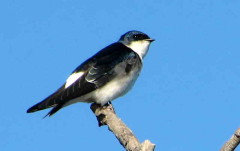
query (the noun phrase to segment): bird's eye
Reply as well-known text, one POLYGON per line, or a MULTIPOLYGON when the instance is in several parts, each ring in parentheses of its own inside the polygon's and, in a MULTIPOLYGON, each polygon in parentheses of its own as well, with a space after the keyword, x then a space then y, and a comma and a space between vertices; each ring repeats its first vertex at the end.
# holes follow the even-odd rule
POLYGON ((139 40, 148 39, 150 38, 146 35, 142 34, 136 34, 131 37, 135 40, 139 40))
POLYGON ((135 38, 136 40, 141 38, 141 35, 137 34, 133 36, 134 40, 135 38))

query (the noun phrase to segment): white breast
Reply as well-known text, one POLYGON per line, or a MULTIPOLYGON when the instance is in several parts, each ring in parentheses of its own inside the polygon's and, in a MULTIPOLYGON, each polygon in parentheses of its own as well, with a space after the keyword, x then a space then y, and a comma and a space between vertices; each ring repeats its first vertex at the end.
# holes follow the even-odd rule
POLYGON ((142 60, 147 53, 150 45, 150 41, 144 40, 140 40, 138 41, 134 41, 129 44, 125 44, 126 46, 130 48, 139 55, 142 60))
POLYGON ((135 82, 138 76, 140 71, 134 70, 136 71, 132 71, 127 75, 129 76, 125 76, 121 75, 117 77, 107 84, 101 88, 95 91, 94 94, 96 102, 103 105, 107 103, 109 101, 111 101, 123 95, 129 91, 131 89, 135 82))

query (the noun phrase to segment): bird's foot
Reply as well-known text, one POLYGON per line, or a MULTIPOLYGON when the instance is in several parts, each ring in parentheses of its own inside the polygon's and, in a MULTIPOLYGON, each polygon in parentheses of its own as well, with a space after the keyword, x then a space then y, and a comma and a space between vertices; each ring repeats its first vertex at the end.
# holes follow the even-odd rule
POLYGON ((104 105, 99 104, 95 103, 91 104, 91 108, 90 106, 91 109, 95 114, 97 118, 99 127, 104 126, 102 125, 106 125, 105 120, 104 120, 106 117, 105 113, 104 115, 103 112, 105 110, 109 110, 109 111, 114 113, 115 115, 115 111, 113 107, 111 102, 109 102, 104 105))
POLYGON ((114 111, 112 112, 116 113, 113 106, 111 101, 107 102, 104 106, 103 104, 103 108, 109 108, 107 109, 114 111))

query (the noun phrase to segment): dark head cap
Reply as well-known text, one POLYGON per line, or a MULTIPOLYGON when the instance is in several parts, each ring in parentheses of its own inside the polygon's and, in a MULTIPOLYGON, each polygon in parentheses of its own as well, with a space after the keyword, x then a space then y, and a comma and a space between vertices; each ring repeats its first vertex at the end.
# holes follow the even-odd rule
POLYGON ((121 41, 127 44, 128 44, 134 41, 146 40, 151 42, 155 40, 152 39, 146 34, 142 32, 134 30, 133 30, 131 31, 130 31, 124 34, 120 37, 119 41, 121 41))

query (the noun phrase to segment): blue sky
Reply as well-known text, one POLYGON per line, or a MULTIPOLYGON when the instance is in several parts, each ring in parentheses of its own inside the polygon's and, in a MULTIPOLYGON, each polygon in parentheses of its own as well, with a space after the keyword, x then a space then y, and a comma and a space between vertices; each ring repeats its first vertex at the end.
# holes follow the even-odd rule
POLYGON ((135 0, 109 1, 46 0, 38 1, 24 0, 20 1, 10 0, 1 0, 0 5, 0 66, 1 70, 0 141, 0 150, 9 151, 21 150, 30 151, 44 151, 87 150, 91 151, 100 150, 110 151, 117 150, 124 150, 112 134, 104 127, 99 128, 95 117, 89 108, 89 104, 78 103, 63 109, 51 118, 41 119, 48 111, 46 110, 32 114, 25 114, 28 108, 48 96, 63 84, 68 76, 79 64, 102 48, 118 40, 123 33, 134 29, 143 31, 156 40, 151 46, 149 52, 144 61, 144 67, 140 76, 133 89, 126 95, 113 102, 117 114, 133 131, 138 138, 142 141, 149 139, 158 146, 155 150, 174 151, 186 151, 190 150, 199 151, 207 151, 218 150, 240 125, 240 116, 239 112, 240 100, 240 8, 240 2, 236 0, 200 0, 147 0, 139 1, 135 0))

